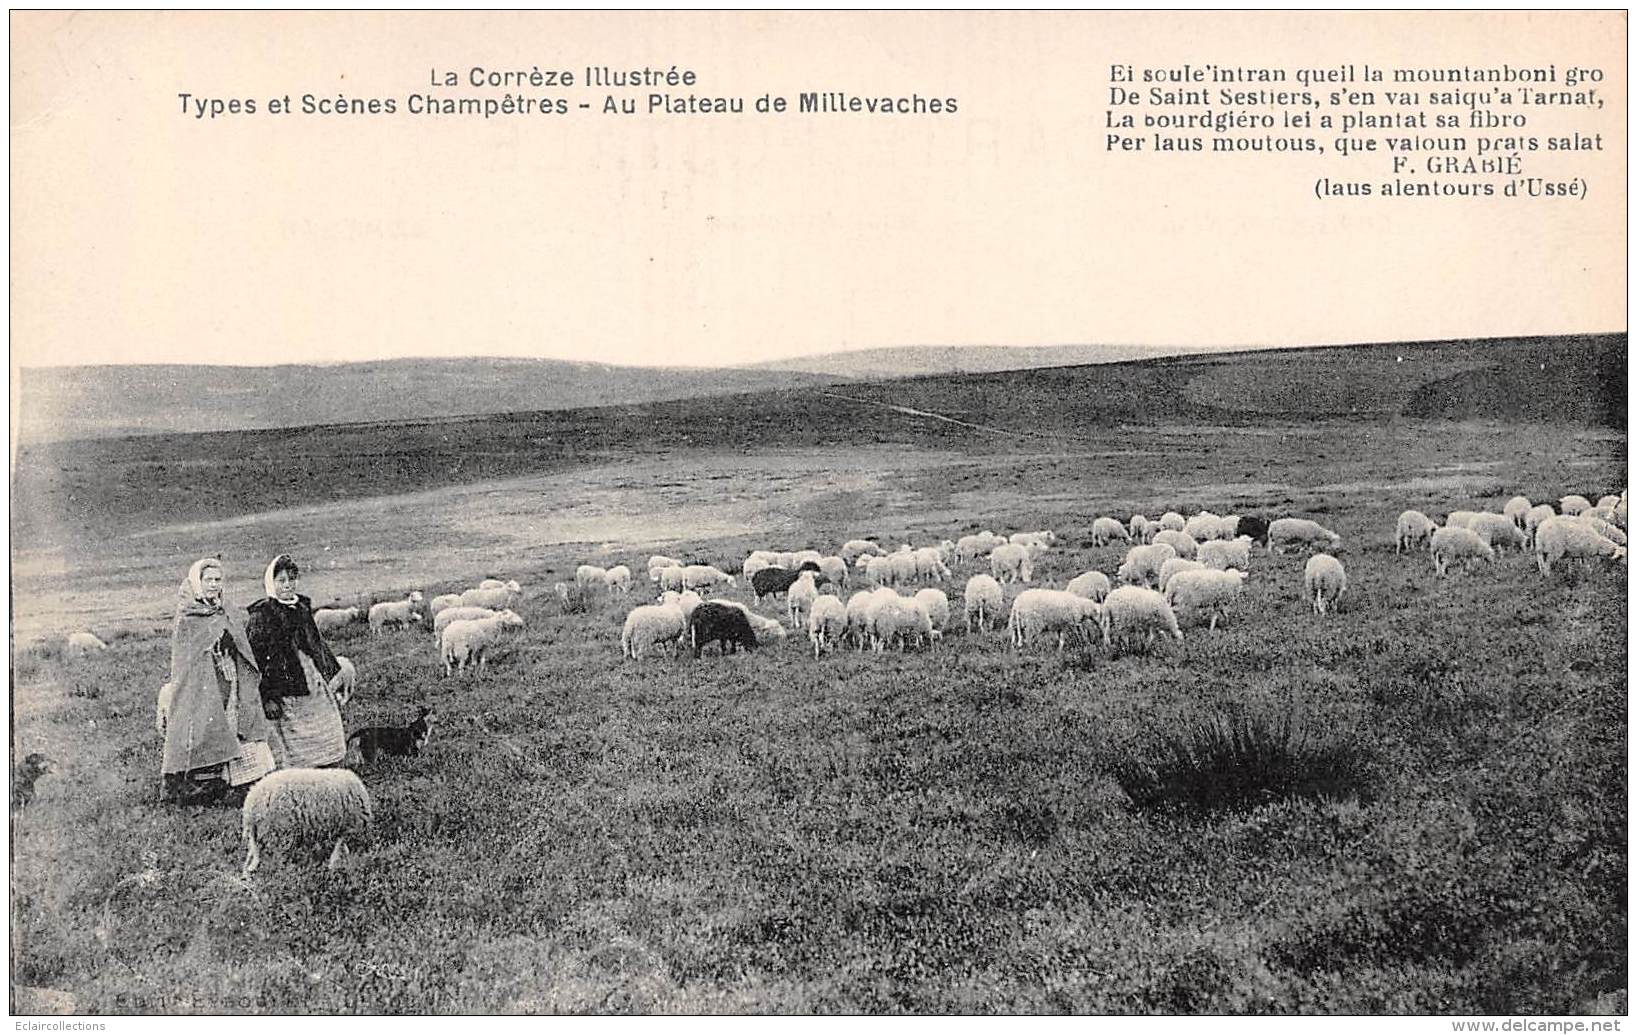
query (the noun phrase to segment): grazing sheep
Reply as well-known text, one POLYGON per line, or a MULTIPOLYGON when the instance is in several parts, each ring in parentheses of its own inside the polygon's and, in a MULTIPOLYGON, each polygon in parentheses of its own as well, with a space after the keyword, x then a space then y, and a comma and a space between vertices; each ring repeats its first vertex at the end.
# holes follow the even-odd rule
POLYGON ((1400 553, 1414 548, 1419 545, 1430 545, 1430 539, 1438 526, 1420 510, 1410 509, 1402 512, 1397 519, 1395 535, 1395 553, 1400 553))
POLYGON ((687 639, 692 645, 695 659, 699 658, 705 645, 714 641, 723 655, 742 647, 749 652, 758 648, 757 636, 750 620, 750 614, 745 608, 719 602, 705 602, 696 607, 688 618, 687 639))
POLYGON ((1446 527, 1470 528, 1474 520, 1479 516, 1480 512, 1468 510, 1458 510, 1447 513, 1444 523, 1446 527))
POLYGON ((1064 591, 1099 602, 1106 597, 1113 585, 1107 575, 1099 571, 1088 571, 1071 579, 1064 591))
POLYGON ((866 555, 878 555, 886 552, 879 544, 871 540, 865 539, 852 539, 843 544, 839 555, 846 564, 850 565, 854 563, 858 557, 866 555))
POLYGON ((947 595, 941 590, 934 588, 926 588, 917 592, 912 599, 928 616, 933 630, 941 636, 947 626, 950 612, 950 605, 947 595))
POLYGON ((1613 509, 1614 522, 1624 528, 1629 528, 1628 521, 1628 500, 1626 491, 1622 491, 1619 501, 1613 509))
POLYGON ((1586 510, 1590 509, 1592 505, 1583 495, 1569 495, 1561 498, 1558 509, 1561 515, 1568 516, 1575 516, 1586 510))
POLYGON ((1157 589, 1163 594, 1171 580, 1176 574, 1186 571, 1195 571, 1204 569, 1204 565, 1197 561, 1180 557, 1174 557, 1164 561, 1161 565, 1158 577, 1157 589))
POLYGON ((810 563, 817 565, 822 559, 822 555, 819 551, 811 549, 804 549, 790 555, 788 563, 780 566, 797 568, 801 568, 810 563))
POLYGON ((347 852, 347 838, 366 836, 373 819, 373 804, 369 792, 355 773, 346 769, 330 768, 320 769, 300 768, 279 770, 261 778, 247 793, 241 811, 241 836, 248 849, 243 874, 247 877, 260 866, 262 844, 281 847, 286 853, 301 846, 333 846, 327 866, 334 870, 347 852))
POLYGON ((361 610, 355 606, 341 609, 324 608, 316 609, 313 613, 315 625, 320 633, 328 633, 345 627, 357 621, 361 610))
POLYGON ((1330 554, 1318 553, 1309 559, 1304 570, 1304 587, 1306 596, 1311 599, 1314 612, 1321 615, 1332 609, 1347 587, 1345 571, 1340 561, 1330 554))
POLYGON ((1176 557, 1176 550, 1170 545, 1163 542, 1130 547, 1115 576, 1123 583, 1147 586, 1158 582, 1160 570, 1165 561, 1176 557))
POLYGON ((1042 531, 1013 533, 1008 539, 1011 544, 1023 546, 1036 549, 1036 555, 1045 550, 1056 543, 1057 539, 1054 532, 1049 530, 1042 531))
POLYGON ((864 576, 867 583, 876 587, 884 587, 894 585, 897 579, 895 566, 891 557, 886 555, 870 555, 859 558, 864 564, 864 576))
POLYGON ((1502 514, 1514 523, 1521 531, 1525 526, 1525 517, 1533 505, 1527 497, 1519 495, 1509 499, 1503 507, 1502 514))
POLYGON ((1151 534, 1148 530, 1151 524, 1158 524, 1151 521, 1143 514, 1134 514, 1128 523, 1129 533, 1131 539, 1139 543, 1146 543, 1151 541, 1151 534))
POLYGON ((913 583, 916 579, 920 569, 914 550, 905 549, 886 558, 891 570, 894 585, 902 585, 913 583))
POLYGON ((368 613, 368 623, 372 634, 380 634, 388 624, 402 626, 421 621, 422 617, 419 608, 423 601, 423 595, 418 591, 412 591, 405 600, 373 604, 368 613))
POLYGON ((790 587, 786 596, 786 606, 791 630, 799 630, 805 627, 808 613, 812 603, 819 596, 814 570, 804 570, 790 587))
POLYGON ((1164 590, 1165 599, 1175 609, 1201 616, 1209 614, 1209 631, 1214 631, 1219 620, 1226 617, 1227 608, 1237 600, 1247 576, 1245 572, 1235 569, 1199 568, 1175 573, 1164 590))
POLYGON ((1626 534, 1619 528, 1605 519, 1594 517, 1592 511, 1584 512, 1576 519, 1589 526, 1594 531, 1606 538, 1621 546, 1625 546, 1628 542, 1626 534))
POLYGON ((621 640, 622 657, 638 660, 648 647, 663 644, 670 644, 673 655, 686 629, 686 617, 678 604, 656 604, 636 606, 627 615, 622 629, 621 640))
POLYGON ((1235 526, 1235 535, 1250 538, 1253 543, 1267 543, 1271 525, 1268 519, 1260 515, 1246 515, 1238 517, 1235 526))
POLYGON ((930 616, 912 600, 895 595, 876 602, 870 614, 870 634, 877 652, 884 651, 888 645, 896 642, 901 650, 907 650, 912 639, 919 645, 924 644, 928 649, 937 637, 932 627, 930 616))
POLYGON ((1184 559, 1193 559, 1198 550, 1198 542, 1184 531, 1165 529, 1154 535, 1154 544, 1168 544, 1175 550, 1177 556, 1184 559))
POLYGON ((1557 516, 1550 504, 1540 504, 1531 508, 1525 517, 1524 527, 1526 535, 1531 543, 1540 524, 1553 517, 1557 516))
POLYGON ((737 580, 732 576, 711 565, 688 565, 683 570, 682 589, 704 590, 718 585, 737 586, 737 580))
POLYGON ((952 577, 952 573, 945 563, 942 547, 924 547, 913 551, 915 562, 915 575, 917 579, 932 581, 942 581, 952 577))
POLYGON ((1467 527, 1483 539, 1498 553, 1509 547, 1514 548, 1521 552, 1527 547, 1528 541, 1523 531, 1518 528, 1512 519, 1503 514, 1487 513, 1479 513, 1467 527))
POLYGON ((682 591, 684 588, 686 568, 680 565, 674 565, 658 570, 657 575, 657 581, 662 592, 667 591, 682 591))
POLYGON ((575 593, 568 584, 562 581, 554 582, 553 591, 558 598, 562 607, 568 608, 575 593))
POLYGON ((1090 642, 1090 628, 1100 626, 1102 606, 1089 599, 1063 590, 1029 589, 1019 594, 1012 604, 1008 624, 1013 648, 1021 648, 1040 635, 1057 633, 1057 650, 1062 651, 1069 633, 1076 633, 1088 646, 1090 642))
POLYGON ((1032 580, 1032 560, 1027 546, 1015 544, 1009 544, 995 547, 990 554, 991 574, 998 582, 1028 582, 1032 580))
MULTIPOLYGON (((434 597, 427 605, 428 612, 434 620, 444 610, 451 607, 461 606, 461 593, 450 593, 434 597)), ((562 582, 556 585, 562 586, 562 582)))
POLYGON ((1439 577, 1446 576, 1450 561, 1460 560, 1467 568, 1472 560, 1494 561, 1494 550, 1475 532, 1466 528, 1446 526, 1435 531, 1431 537, 1430 550, 1436 573, 1439 577))
POLYGON ((875 591, 860 590, 851 595, 846 604, 846 615, 845 636, 851 638, 861 651, 866 644, 868 639, 868 611, 875 598, 875 591))
POLYGON ((1282 547, 1289 545, 1312 547, 1332 551, 1340 547, 1342 540, 1339 535, 1311 520, 1295 518, 1280 518, 1270 523, 1267 533, 1268 552, 1284 552, 1282 547))
POLYGON ((970 562, 989 555, 994 548, 1006 544, 1007 540, 986 530, 979 533, 960 537, 956 544, 956 560, 963 563, 970 562))
POLYGON ((837 596, 825 593, 814 600, 809 611, 808 624, 808 634, 816 660, 826 646, 833 650, 842 640, 847 630, 847 608, 837 596))
POLYGON ((106 650, 107 646, 101 639, 89 632, 77 632, 72 634, 67 638, 64 650, 65 656, 75 657, 106 650))
POLYGON ((337 655, 336 659, 339 671, 331 688, 338 706, 345 706, 355 691, 357 683, 357 672, 354 664, 348 657, 337 655))
POLYGON ((1184 525, 1183 532, 1198 543, 1208 541, 1217 538, 1221 524, 1221 517, 1210 511, 1206 510, 1197 513, 1187 518, 1184 525))
MULTIPOLYGON (((496 610, 503 610, 512 607, 516 600, 516 595, 510 589, 504 588, 486 589, 474 588, 462 592, 459 605, 484 607, 496 610)), ((582 594, 586 591, 581 587, 582 594)))
POLYGON ((595 591, 606 588, 606 569, 599 566, 587 564, 581 564, 576 568, 575 577, 576 586, 582 595, 588 597, 595 591))
POLYGON ((1094 520, 1091 531, 1091 539, 1093 547, 1101 547, 1116 539, 1128 542, 1131 537, 1123 525, 1113 517, 1101 516, 1094 520))
POLYGON ((1616 561, 1624 560, 1626 549, 1596 532, 1589 524, 1569 517, 1556 517, 1542 523, 1536 531, 1534 546, 1537 565, 1542 575, 1549 575, 1552 567, 1560 559, 1589 561, 1597 557, 1607 557, 1616 561))
POLYGON ((1167 530, 1182 531, 1186 525, 1186 520, 1181 514, 1174 511, 1166 511, 1159 520, 1160 530, 1167 530))
POLYGON ((459 620, 450 623, 441 634, 441 653, 447 679, 457 668, 463 674, 469 661, 476 661, 480 670, 486 670, 488 651, 505 629, 521 629, 524 624, 523 619, 514 612, 506 609, 491 617, 459 620))
POLYGON ((766 597, 785 595, 803 574, 823 571, 818 563, 809 562, 799 569, 791 572, 779 567, 767 567, 754 572, 750 580, 755 601, 759 603, 766 597))
POLYGON ((668 591, 662 594, 659 603, 664 604, 672 604, 680 607, 685 618, 690 615, 693 609, 703 602, 703 598, 698 593, 691 591, 678 592, 668 591))
POLYGON ((488 618, 500 613, 500 609, 464 605, 443 609, 434 620, 433 627, 434 635, 440 637, 446 628, 455 621, 488 618))
POLYGON ((1593 509, 1601 510, 1606 509, 1611 511, 1618 506, 1623 496, 1611 494, 1605 494, 1599 498, 1593 509))
POLYGON ((1250 536, 1240 536, 1232 539, 1221 539, 1200 543, 1194 559, 1206 567, 1221 570, 1232 568, 1245 572, 1249 568, 1251 548, 1253 541, 1250 536))
POLYGON ((505 589, 514 594, 521 594, 521 585, 515 580, 502 580, 494 578, 487 578, 481 581, 477 588, 484 589, 505 589))
POLYGON ((833 586, 839 589, 847 587, 849 579, 849 568, 847 563, 841 556, 827 556, 821 558, 819 562, 819 570, 824 577, 822 581, 826 581, 833 586))
POLYGON ((648 559, 647 568, 650 581, 659 582, 659 572, 665 568, 682 566, 680 561, 663 555, 653 555, 648 559))
POLYGON ((631 584, 632 574, 629 568, 622 564, 608 569, 603 576, 605 586, 610 594, 617 593, 623 595, 629 594, 631 584))
POLYGON ((1158 635, 1168 635, 1180 642, 1184 638, 1172 609, 1161 594, 1143 586, 1126 585, 1113 589, 1102 604, 1101 631, 1105 647, 1111 646, 1115 638, 1124 643, 1140 636, 1145 647, 1158 635))
POLYGON ((980 630, 992 629, 1003 607, 1004 595, 1000 584, 993 576, 978 574, 968 579, 964 591, 964 614, 967 634, 972 632, 974 620, 980 630))

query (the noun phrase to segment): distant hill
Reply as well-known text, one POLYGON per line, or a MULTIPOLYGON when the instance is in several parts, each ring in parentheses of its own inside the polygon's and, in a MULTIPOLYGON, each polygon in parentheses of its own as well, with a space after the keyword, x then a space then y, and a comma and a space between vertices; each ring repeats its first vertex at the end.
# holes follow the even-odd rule
POLYGON ((832 383, 837 377, 780 370, 649 368, 551 360, 480 358, 404 359, 354 363, 260 367, 185 365, 125 365, 27 368, 19 374, 19 440, 26 442, 184 432, 226 431, 417 419, 642 403, 705 396, 795 388, 832 383))
POLYGON ((820 354, 750 365, 740 369, 789 371, 870 380, 944 374, 974 374, 1047 367, 1071 366, 1140 360, 1184 353, 1192 350, 1181 346, 1065 345, 1034 347, 972 346, 945 347, 931 346, 902 346, 820 354))

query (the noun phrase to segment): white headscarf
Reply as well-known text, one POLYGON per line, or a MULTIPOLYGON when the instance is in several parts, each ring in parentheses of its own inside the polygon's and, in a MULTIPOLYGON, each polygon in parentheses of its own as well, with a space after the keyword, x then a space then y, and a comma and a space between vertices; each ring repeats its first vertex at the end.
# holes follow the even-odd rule
POLYGON ((205 600, 202 576, 204 571, 213 567, 219 571, 223 570, 221 561, 216 558, 202 558, 191 565, 188 574, 188 582, 195 599, 205 600))
POLYGON ((274 557, 267 567, 264 574, 264 590, 267 597, 288 605, 296 603, 294 596, 287 600, 279 597, 278 590, 274 580, 274 571, 281 561, 294 561, 288 554, 281 554, 274 557))

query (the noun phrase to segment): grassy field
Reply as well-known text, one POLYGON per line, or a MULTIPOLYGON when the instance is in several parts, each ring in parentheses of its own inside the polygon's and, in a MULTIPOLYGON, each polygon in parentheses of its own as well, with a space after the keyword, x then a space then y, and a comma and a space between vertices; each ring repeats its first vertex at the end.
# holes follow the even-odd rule
MULTIPOLYGON (((32 650, 13 656, 14 755, 43 749, 65 763, 13 827, 13 985, 65 991, 79 1012, 855 1012, 1588 1012, 1626 1009, 1626 570, 1615 565, 1540 575, 1524 557, 1438 580, 1425 555, 1396 557, 1390 545, 1395 514, 1613 489, 1627 481, 1624 432, 1573 425, 1430 421, 1393 415, 1341 420, 1209 420, 1088 423, 1058 439, 1003 440, 937 427, 901 449, 673 449, 652 467, 617 468, 625 496, 591 499, 619 482, 605 465, 534 490, 578 516, 620 511, 626 523, 609 549, 540 526, 530 539, 505 522, 510 496, 473 521, 509 532, 489 551, 438 556, 436 538, 478 495, 377 504, 363 532, 316 511, 278 544, 333 549, 305 589, 320 598, 404 543, 440 593, 491 569, 523 580, 525 629, 481 676, 443 679, 429 633, 340 633, 334 646, 357 661, 363 683, 347 725, 405 721, 425 702, 440 716, 426 755, 360 768, 377 801, 376 839, 337 872, 286 862, 243 882, 236 811, 158 806, 153 697, 168 660, 164 637, 135 635, 86 660, 32 650), (748 656, 619 660, 624 600, 564 614, 549 587, 582 560, 644 567, 648 541, 723 564, 757 546, 833 546, 859 532, 923 543, 973 530, 1055 528, 1062 542, 1036 569, 1037 586, 1119 564, 1120 548, 1088 546, 1093 516, 1207 507, 1316 517, 1345 536, 1350 587, 1338 613, 1318 618, 1300 598, 1302 558, 1255 554, 1245 596, 1223 627, 1144 654, 1007 648, 1004 634, 951 634, 931 653, 813 656, 797 638, 748 656), (1211 732, 1238 731, 1238 744, 1204 750, 1211 732)), ((168 598, 188 554, 164 534, 70 541, 71 560, 89 571, 141 543, 136 590, 168 598)), ((242 577, 260 566, 256 524, 190 528, 186 548, 232 530, 230 562, 242 577)), ((810 436, 842 437, 843 421, 810 436)))

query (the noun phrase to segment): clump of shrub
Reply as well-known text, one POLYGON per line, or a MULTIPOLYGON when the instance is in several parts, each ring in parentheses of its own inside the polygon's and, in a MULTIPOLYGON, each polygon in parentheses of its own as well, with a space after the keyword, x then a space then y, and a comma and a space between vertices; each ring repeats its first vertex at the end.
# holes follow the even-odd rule
POLYGON ((1210 716, 1154 738, 1149 744, 1119 749, 1110 767, 1112 776, 1136 808, 1208 811, 1247 809, 1281 798, 1301 796, 1336 800, 1368 797, 1372 786, 1371 759, 1364 747, 1353 739, 1316 735, 1288 711, 1279 715, 1210 716))
POLYGON ((587 595, 576 584, 568 583, 566 587, 566 593, 559 595, 562 614, 581 614, 588 613, 590 609, 590 603, 587 595))

